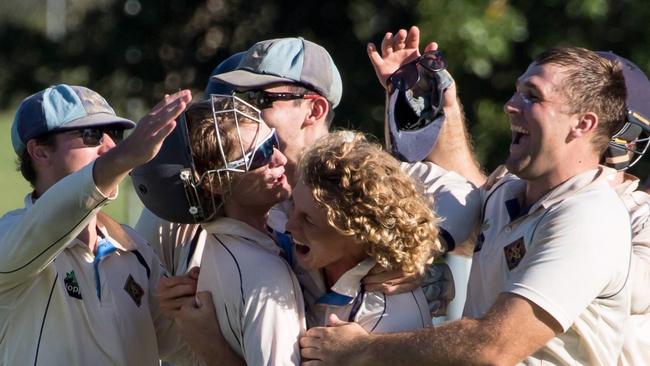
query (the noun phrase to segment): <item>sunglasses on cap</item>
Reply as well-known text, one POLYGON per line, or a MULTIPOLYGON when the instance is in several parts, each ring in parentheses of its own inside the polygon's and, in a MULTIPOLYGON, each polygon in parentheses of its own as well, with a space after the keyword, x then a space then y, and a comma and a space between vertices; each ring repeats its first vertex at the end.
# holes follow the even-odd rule
MULTIPOLYGON (((444 58, 442 51, 432 51, 424 54, 412 61, 402 66, 388 78, 389 93, 393 93, 396 89, 403 93, 410 89, 414 95, 429 92, 433 93, 431 100, 432 116, 436 116, 442 111, 443 99, 443 91, 442 78, 437 73, 445 70, 448 64, 444 58)), ((417 124, 402 126, 402 129, 407 130, 420 128, 421 126, 417 124)))
POLYGON ((124 134, 124 129, 95 128, 84 128, 76 130, 66 131, 65 132, 81 136, 84 145, 90 147, 95 147, 101 145, 103 142, 104 134, 107 134, 116 144, 123 140, 124 134))
POLYGON ((286 92, 269 92, 262 90, 248 90, 250 91, 239 92, 235 92, 235 96, 236 96, 248 102, 254 106, 260 109, 272 108, 275 101, 284 101, 302 99, 315 99, 321 96, 314 94, 298 93, 286 92))
POLYGON ((279 149, 279 143, 275 129, 271 129, 270 134, 263 140, 251 151, 247 153, 241 158, 235 161, 228 163, 228 168, 233 169, 237 169, 243 166, 246 167, 246 171, 253 170, 269 164, 273 158, 274 149, 279 149))

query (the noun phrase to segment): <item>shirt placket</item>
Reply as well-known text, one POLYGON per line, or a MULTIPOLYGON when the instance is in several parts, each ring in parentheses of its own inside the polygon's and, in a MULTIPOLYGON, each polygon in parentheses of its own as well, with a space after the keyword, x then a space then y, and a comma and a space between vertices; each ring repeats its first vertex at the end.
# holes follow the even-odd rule
POLYGON ((100 268, 100 263, 106 258, 116 251, 118 249, 106 238, 102 238, 99 242, 97 248, 95 257, 93 263, 95 283, 96 290, 96 294, 100 303, 103 304, 102 297, 102 278, 100 268))

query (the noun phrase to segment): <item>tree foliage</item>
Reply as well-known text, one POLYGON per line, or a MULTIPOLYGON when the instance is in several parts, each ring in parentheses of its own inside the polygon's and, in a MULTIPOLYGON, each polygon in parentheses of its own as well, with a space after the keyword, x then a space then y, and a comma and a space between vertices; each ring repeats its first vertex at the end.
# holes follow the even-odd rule
MULTIPOLYGON (((523 72, 534 55, 546 48, 557 45, 575 45, 602 50, 609 49, 629 58, 645 70, 650 69, 650 50, 644 47, 650 37, 650 29, 644 25, 650 11, 644 0, 551 0, 543 1, 471 0, 334 0, 321 2, 276 0, 272 2, 231 0, 114 0, 68 2, 65 34, 55 40, 47 37, 35 14, 43 13, 42 2, 9 0, 1 7, 6 15, 0 17, 0 109, 14 109, 24 96, 58 82, 87 85, 103 94, 119 112, 136 119, 165 94, 183 88, 192 88, 200 96, 211 69, 230 54, 247 48, 257 40, 298 35, 321 44, 329 50, 340 69, 344 82, 343 101, 337 111, 336 125, 368 131, 378 136, 382 134, 383 96, 366 56, 365 47, 368 42, 379 43, 385 32, 418 24, 422 30, 423 40, 437 40, 450 62, 450 70, 457 81, 480 159, 489 170, 504 160, 510 135, 507 119, 500 108, 512 93, 515 79, 523 72), (5 13, 15 4, 31 4, 28 18, 5 13)), ((645 163, 634 171, 644 177, 650 165, 645 163)))

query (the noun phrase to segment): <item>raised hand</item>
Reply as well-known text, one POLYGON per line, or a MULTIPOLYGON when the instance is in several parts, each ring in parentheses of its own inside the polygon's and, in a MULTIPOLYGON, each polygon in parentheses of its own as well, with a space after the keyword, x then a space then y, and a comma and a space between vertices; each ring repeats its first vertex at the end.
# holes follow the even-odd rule
POLYGON ((131 134, 114 149, 131 160, 134 165, 134 167, 145 163, 152 159, 159 151, 163 141, 172 131, 176 126, 175 120, 186 107, 191 100, 191 94, 189 90, 183 90, 171 95, 166 95, 163 100, 156 105, 150 112, 139 121, 131 134))
POLYGON ((146 116, 141 119, 129 136, 115 147, 97 159, 93 168, 93 175, 96 187, 106 195, 112 195, 118 185, 132 169, 153 159, 160 149, 165 138, 172 132, 176 125, 175 119, 180 115, 192 98, 189 90, 183 90, 172 95, 168 95, 149 112, 146 116))
MULTIPOLYGON (((387 79, 401 66, 415 59, 420 56, 419 46, 420 36, 420 32, 418 27, 412 26, 408 31, 401 29, 395 34, 389 32, 385 34, 381 44, 381 54, 377 51, 376 46, 372 43, 367 44, 367 53, 375 71, 379 81, 384 88, 387 88, 387 79)), ((431 51, 436 50, 438 46, 435 42, 431 42, 426 46, 426 51, 431 51)))

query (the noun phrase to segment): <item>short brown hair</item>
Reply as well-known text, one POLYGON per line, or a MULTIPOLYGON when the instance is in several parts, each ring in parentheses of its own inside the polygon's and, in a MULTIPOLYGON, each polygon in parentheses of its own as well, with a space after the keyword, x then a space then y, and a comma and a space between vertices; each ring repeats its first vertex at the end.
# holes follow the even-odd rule
MULTIPOLYGON (((197 176, 195 178, 199 179, 203 174, 209 171, 224 168, 226 164, 221 154, 215 128, 215 122, 211 99, 190 105, 186 112, 186 116, 191 149, 197 176)), ((241 151, 237 129, 237 124, 258 123, 239 114, 236 122, 234 113, 219 114, 219 120, 217 124, 221 138, 221 145, 227 160, 231 161, 240 157, 241 151)), ((223 194, 227 194, 223 185, 220 193, 213 190, 214 184, 219 184, 219 180, 229 180, 228 172, 210 174, 205 180, 201 182, 203 195, 201 204, 205 207, 212 205, 213 199, 223 200, 223 194)), ((242 103, 233 102, 237 109, 249 115, 252 111, 248 106, 242 103)), ((225 108, 232 108, 232 103, 227 106, 221 105, 225 108)), ((216 215, 222 215, 220 209, 216 215)))
POLYGON ((433 255, 440 255, 443 249, 438 237, 438 220, 432 211, 429 200, 423 195, 421 187, 409 176, 401 170, 398 161, 375 144, 369 142, 363 135, 349 131, 337 131, 324 136, 305 152, 300 163, 301 180, 311 191, 315 201, 326 209, 328 223, 341 234, 354 237, 363 247, 364 251, 384 267, 409 272, 423 272, 426 261, 433 255))
MULTIPOLYGON (((37 173, 33 165, 32 159, 26 147, 25 147, 17 158, 16 163, 16 170, 20 172, 23 177, 28 181, 33 188, 35 188, 37 177, 37 173)), ((51 133, 43 136, 33 138, 37 144, 47 146, 53 149, 57 148, 55 134, 51 133)))
POLYGON ((601 153, 606 149, 610 139, 622 125, 625 120, 626 87, 621 65, 601 57, 593 51, 577 47, 550 48, 535 58, 534 63, 539 65, 550 64, 566 67, 566 81, 561 90, 568 97, 570 104, 570 113, 578 113, 593 112, 598 116, 599 122, 592 141, 597 151, 601 153))

